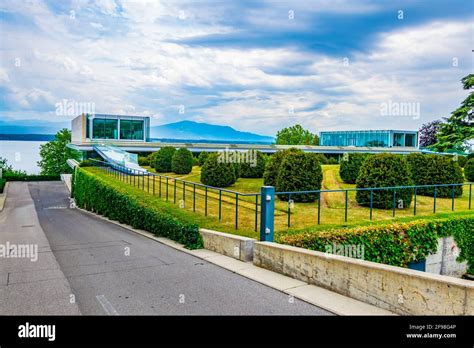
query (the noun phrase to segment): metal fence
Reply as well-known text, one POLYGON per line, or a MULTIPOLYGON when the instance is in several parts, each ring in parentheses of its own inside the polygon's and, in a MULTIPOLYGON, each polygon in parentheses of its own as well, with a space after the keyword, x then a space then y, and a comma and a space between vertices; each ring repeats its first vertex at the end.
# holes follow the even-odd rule
POLYGON ((440 212, 454 211, 460 207, 467 210, 472 208, 472 183, 382 187, 376 188, 353 188, 330 190, 323 190, 276 192, 274 187, 263 186, 260 193, 245 193, 211 186, 170 176, 136 170, 96 160, 106 174, 132 186, 145 191, 166 201, 172 202, 180 207, 208 216, 216 217, 220 223, 232 224, 235 230, 240 229, 260 231, 260 240, 273 240, 274 229, 304 228, 316 225, 348 223, 351 219, 371 221, 399 217, 416 216, 421 213, 432 214, 440 212), (384 192, 385 205, 389 194, 391 202, 389 207, 380 208, 380 192, 384 192), (313 196, 309 202, 298 202, 302 196, 313 196), (356 196, 362 192, 366 192, 367 200, 363 201, 356 196), (408 204, 399 201, 402 196, 410 198, 408 204))

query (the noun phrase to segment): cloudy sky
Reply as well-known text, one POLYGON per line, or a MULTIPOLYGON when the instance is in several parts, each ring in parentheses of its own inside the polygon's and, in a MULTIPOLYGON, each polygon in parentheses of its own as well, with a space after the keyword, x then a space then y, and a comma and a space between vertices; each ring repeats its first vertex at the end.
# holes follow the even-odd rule
POLYGON ((417 129, 422 123, 449 115, 468 93, 461 88, 460 79, 473 71, 474 2, 469 0, 423 1, 346 1, 342 0, 266 1, 190 1, 86 0, 54 1, 0 0, 0 117, 59 121, 67 117, 56 114, 57 104, 65 99, 79 103, 94 103, 96 112, 152 116, 154 125, 187 119, 232 126, 236 129, 271 135, 284 126, 299 123, 313 131, 340 129, 417 129), (403 104, 410 107, 408 114, 400 115, 395 109, 403 104), (387 105, 391 111, 382 112, 387 105))

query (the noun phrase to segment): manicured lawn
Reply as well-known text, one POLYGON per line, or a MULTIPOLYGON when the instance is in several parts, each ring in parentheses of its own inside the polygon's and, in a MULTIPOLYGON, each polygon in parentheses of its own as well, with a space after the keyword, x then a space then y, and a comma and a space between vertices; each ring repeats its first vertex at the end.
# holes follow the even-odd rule
MULTIPOLYGON (((392 210, 373 209, 373 221, 369 220, 369 208, 357 205, 355 198, 355 192, 348 192, 348 221, 345 223, 345 196, 344 192, 322 193, 321 198, 321 206, 320 225, 317 224, 317 203, 295 203, 291 211, 291 227, 288 228, 288 203, 277 199, 275 207, 275 233, 294 233, 303 229, 312 231, 361 225, 406 221, 417 219, 425 219, 470 215, 474 214, 474 210, 468 210, 469 187, 465 185, 463 196, 455 199, 455 212, 451 211, 452 199, 438 198, 436 204, 436 214, 433 214, 433 197, 417 196, 417 216, 413 216, 413 203, 408 209, 396 209, 396 217, 392 217, 392 210)), ((207 218, 206 215, 206 189, 192 183, 200 183, 200 169, 196 166, 190 174, 184 175, 178 175, 171 173, 161 174, 169 177, 167 186, 165 178, 161 178, 152 176, 143 178, 135 177, 122 177, 129 189, 141 191, 151 199, 161 199, 166 201, 166 196, 171 205, 176 201, 176 206, 191 213, 201 227, 209 228, 254 237, 258 237, 258 232, 254 232, 256 217, 258 226, 260 217, 256 213, 255 196, 238 196, 238 231, 235 230, 236 206, 236 195, 232 193, 221 192, 221 222, 219 222, 219 192, 212 189, 207 190, 207 218), (176 190, 173 178, 177 178, 192 182, 183 186, 182 182, 176 181, 176 190), (132 185, 135 178, 135 186, 132 185)), ((352 188, 356 186, 343 183, 339 177, 339 165, 323 165, 323 190, 352 188)), ((242 193, 259 193, 264 179, 240 179, 228 189, 242 193)), ((126 185, 118 180, 111 176, 107 176, 97 168, 90 168, 96 173, 119 185, 126 185)), ((474 196, 471 202, 474 209, 474 196)))

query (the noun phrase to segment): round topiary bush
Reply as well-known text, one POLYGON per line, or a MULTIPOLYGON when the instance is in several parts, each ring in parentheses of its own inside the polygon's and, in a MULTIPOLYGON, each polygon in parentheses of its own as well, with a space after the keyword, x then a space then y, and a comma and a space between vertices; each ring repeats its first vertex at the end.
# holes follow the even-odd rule
POLYGON ((172 160, 173 156, 176 151, 176 148, 167 146, 162 148, 157 152, 155 160, 155 168, 157 172, 171 172, 172 170, 172 160))
POLYGON ((340 164, 340 171, 339 169, 341 179, 346 183, 352 184, 356 183, 357 178, 359 174, 360 169, 362 165, 369 155, 365 153, 349 153, 342 158, 340 164))
POLYGON ((236 171, 232 163, 226 163, 221 160, 220 156, 216 153, 211 153, 208 157, 201 169, 201 182, 206 185, 218 187, 227 187, 235 183, 237 179, 235 171, 236 171))
POLYGON ((208 152, 201 152, 198 157, 199 162, 199 166, 202 167, 204 164, 210 153, 208 152))
MULTIPOLYGON (((413 182, 410 169, 406 159, 402 156, 393 154, 376 154, 368 157, 361 166, 356 183, 357 188, 372 188, 383 187, 406 186, 412 186, 413 182)), ((394 189, 386 190, 373 190, 373 207, 383 209, 392 209, 394 202, 394 189)), ((413 189, 396 189, 396 206, 406 208, 410 206, 412 199, 413 189)), ((361 190, 356 192, 356 199, 359 205, 366 206, 370 206, 370 190, 361 190)))
POLYGON ((266 163, 265 157, 260 151, 250 150, 244 156, 245 161, 240 164, 240 177, 245 178, 262 178, 265 170, 265 161, 266 163))
POLYGON ((474 158, 472 158, 468 160, 464 167, 464 175, 467 181, 470 182, 474 182, 474 158))
POLYGON ((457 159, 458 163, 461 168, 465 168, 464 167, 468 160, 467 156, 458 156, 457 159))
MULTIPOLYGON (((315 155, 307 154, 301 151, 290 151, 284 156, 278 171, 276 183, 276 191, 278 192, 320 190, 323 177, 320 163, 315 155)), ((305 194, 299 194, 291 195, 291 199, 296 202, 314 202, 317 197, 317 193, 309 193, 305 194)), ((290 195, 278 195, 279 199, 284 200, 288 200, 290 195)))
POLYGON ((142 156, 138 156, 138 164, 141 166, 149 166, 149 161, 148 157, 142 156))
POLYGON ((147 157, 149 164, 152 168, 155 168, 156 157, 158 153, 158 151, 156 151, 151 153, 147 156, 147 157))
POLYGON ((266 162, 265 170, 263 176, 264 181, 264 185, 269 186, 276 186, 276 182, 279 171, 279 168, 284 157, 290 152, 295 152, 304 153, 300 150, 295 148, 291 148, 286 150, 281 150, 274 153, 266 162))
MULTIPOLYGON (((449 184, 458 184, 463 183, 464 179, 462 174, 462 170, 455 157, 443 155, 437 155, 411 154, 406 157, 412 174, 414 185, 426 185, 449 184)), ((436 196, 442 198, 447 198, 452 197, 452 187, 436 187, 436 196)), ((424 188, 417 188, 417 195, 434 196, 434 187, 428 187, 424 188)), ((462 186, 456 186, 454 190, 455 197, 462 196, 462 186)))
POLYGON ((174 152, 174 154, 172 158, 172 163, 171 168, 174 173, 179 174, 188 174, 192 171, 193 161, 193 156, 191 152, 187 149, 186 148, 182 148, 174 152))

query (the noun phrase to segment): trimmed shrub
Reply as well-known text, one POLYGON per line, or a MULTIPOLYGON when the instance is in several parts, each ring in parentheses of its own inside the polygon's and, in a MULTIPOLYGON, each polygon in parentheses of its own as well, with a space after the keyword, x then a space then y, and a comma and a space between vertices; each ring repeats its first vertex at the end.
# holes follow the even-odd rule
POLYGON ((472 159, 468 160, 464 168, 464 175, 467 181, 470 182, 474 182, 474 158, 470 158, 472 159))
MULTIPOLYGON (((451 156, 435 155, 411 154, 407 156, 407 160, 410 166, 413 181, 415 185, 457 184, 464 181, 461 168, 457 162, 451 156)), ((452 187, 436 187, 436 193, 437 197, 444 198, 452 197, 452 187)), ((429 187, 425 188, 417 188, 417 195, 434 196, 434 187, 429 187)), ((462 186, 458 186, 454 188, 455 197, 462 196, 462 186)))
POLYGON ((156 151, 151 153, 150 153, 147 157, 149 164, 152 168, 155 168, 156 157, 158 153, 158 151, 156 151))
POLYGON ((98 164, 98 162, 96 162, 90 159, 85 159, 87 160, 84 160, 79 163, 79 167, 90 167, 97 166, 98 164))
POLYGON ((182 148, 174 152, 172 159, 172 166, 171 168, 174 173, 179 174, 188 174, 192 171, 193 161, 193 156, 191 152, 187 149, 186 148, 182 148))
POLYGON ((195 224, 178 217, 167 211, 163 205, 163 212, 154 207, 146 200, 141 199, 131 194, 113 187, 103 180, 83 169, 79 169, 76 173, 73 189, 76 204, 80 207, 94 212, 114 220, 128 224, 137 229, 142 229, 155 234, 155 235, 168 238, 183 244, 188 248, 193 249, 202 248, 202 239, 199 233, 199 227, 195 224))
POLYGON ((368 158, 369 154, 363 153, 349 153, 341 159, 340 166, 340 170, 339 170, 341 178, 345 183, 355 184, 361 167, 365 160, 368 158))
POLYGON ((474 228, 474 218, 458 218, 442 220, 422 220, 406 223, 400 223, 381 225, 373 225, 353 228, 321 231, 314 231, 296 234, 280 236, 277 241, 279 243, 325 252, 329 246, 334 244, 351 246, 360 245, 364 247, 364 260, 397 266, 406 267, 409 262, 420 261, 437 250, 437 240, 441 237, 453 236, 460 250, 458 262, 468 261, 468 273, 474 274, 474 236, 472 232, 474 228))
POLYGON ((287 153, 292 152, 298 152, 302 153, 302 151, 298 149, 294 148, 289 148, 291 149, 277 151, 268 159, 263 176, 264 181, 264 185, 269 186, 276 186, 277 176, 278 176, 279 168, 283 159, 287 153))
POLYGON ((144 156, 138 156, 138 164, 141 166, 148 166, 150 165, 149 158, 144 156))
MULTIPOLYGON (((284 157, 279 168, 276 183, 276 191, 278 192, 320 190, 323 176, 321 166, 317 158, 313 155, 302 152, 292 152, 287 153, 284 157)), ((296 194, 291 196, 291 199, 296 202, 314 202, 317 197, 317 193, 309 193, 305 194, 296 194)), ((284 200, 288 200, 290 195, 278 195, 279 199, 284 200)))
POLYGON ((458 163, 461 168, 465 168, 464 167, 467 162, 468 161, 467 156, 458 156, 457 159, 458 163))
POLYGON ((193 166, 199 166, 200 164, 199 165, 199 160, 198 158, 193 156, 193 166))
POLYGON ((199 166, 202 167, 204 164, 210 153, 208 152, 204 152, 204 151, 200 153, 198 157, 199 162, 199 166))
POLYGON ((4 189, 5 186, 7 181, 5 179, 1 178, 0 179, 0 193, 3 193, 4 189))
POLYGON ((157 172, 161 172, 163 173, 172 171, 172 160, 173 156, 176 151, 177 150, 173 147, 168 146, 161 148, 157 153, 155 159, 155 168, 157 172))
POLYGON ((24 173, 19 174, 17 173, 8 173, 3 176, 3 178, 7 181, 56 181, 60 180, 60 175, 28 175, 24 173))
MULTIPOLYGON (((357 188, 371 188, 401 186, 413 186, 413 182, 410 169, 406 160, 403 156, 392 154, 377 154, 367 158, 362 165, 356 183, 357 188)), ((392 209, 394 204, 393 200, 394 196, 394 189, 386 190, 373 190, 373 207, 383 209, 392 209)), ((411 205, 413 189, 396 189, 396 206, 399 207, 401 201, 403 208, 407 208, 411 205)), ((359 205, 366 206, 370 206, 370 190, 360 190, 356 192, 356 199, 359 205)))
POLYGON ((240 164, 240 173, 239 177, 246 178, 262 178, 265 170, 265 156, 259 151, 250 150, 245 154, 247 154, 246 159, 249 159, 240 164))
POLYGON ((211 153, 208 157, 201 169, 201 182, 206 185, 218 187, 227 187, 235 183, 237 179, 235 166, 231 163, 226 163, 222 161, 217 153, 211 153))

